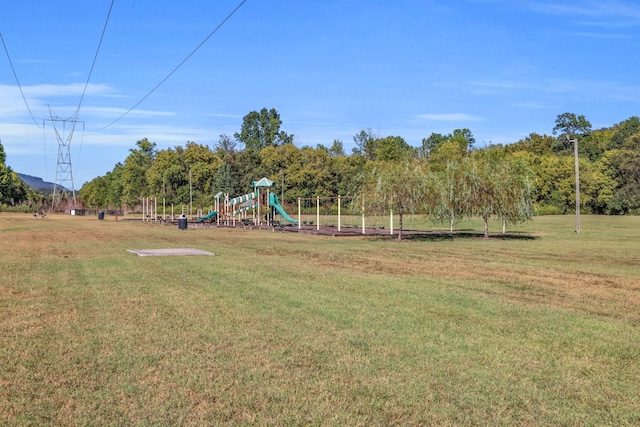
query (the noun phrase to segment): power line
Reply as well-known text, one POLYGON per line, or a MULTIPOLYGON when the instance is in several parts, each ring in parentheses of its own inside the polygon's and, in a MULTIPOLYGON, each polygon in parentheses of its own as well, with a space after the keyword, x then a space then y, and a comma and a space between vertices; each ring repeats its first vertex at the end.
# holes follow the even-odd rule
POLYGON ((100 49, 107 27, 109 20, 113 7, 115 0, 112 0, 105 22, 99 41, 93 60, 87 79, 79 102, 76 111, 73 116, 73 119, 77 119, 85 94, 89 84, 96 61, 99 53, 100 49))
MULTIPOLYGON (((114 4, 116 0, 112 0, 110 6, 100 38, 85 85, 76 110, 71 119, 76 120, 79 114, 80 109, 89 84, 97 59, 100 49, 114 4)), ((0 39, 2 42, 5 52, 13 73, 15 79, 25 104, 34 123, 39 128, 41 127, 37 122, 30 108, 26 98, 14 67, 7 47, 1 32, 0 33, 0 39)))
POLYGON ((5 52, 13 73, 15 79, 25 104, 34 123, 38 128, 40 128, 30 108, 26 98, 14 67, 6 45, 3 37, 0 31, 0 38, 2 42, 5 52))
MULTIPOLYGON (((92 63, 81 97, 79 101, 78 106, 72 118, 73 121, 77 120, 84 97, 90 81, 101 46, 109 21, 110 17, 115 1, 116 0, 112 0, 107 15, 99 41, 92 63)), ((78 151, 76 163, 76 167, 78 167, 84 136, 85 127, 82 121, 82 135, 78 151)), ((74 193, 74 205, 75 203, 75 190, 73 187, 73 180, 71 180, 72 185, 72 189, 74 193)), ((71 159, 69 156, 69 168, 71 171, 71 159)))
POLYGON ((212 31, 209 34, 198 46, 194 49, 165 77, 143 97, 135 104, 123 114, 108 124, 101 128, 94 130, 97 132, 109 127, 117 122, 127 115, 143 102, 163 84, 167 80, 205 44, 235 13, 242 7, 247 0, 242 0, 231 13, 227 15, 225 19, 212 31))

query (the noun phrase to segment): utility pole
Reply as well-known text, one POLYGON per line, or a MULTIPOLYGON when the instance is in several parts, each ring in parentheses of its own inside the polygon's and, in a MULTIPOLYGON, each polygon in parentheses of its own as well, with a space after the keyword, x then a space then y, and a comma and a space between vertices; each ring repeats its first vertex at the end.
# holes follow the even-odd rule
POLYGON ((573 142, 574 150, 574 160, 575 178, 576 200, 576 233, 580 233, 580 187, 579 172, 578 149, 578 138, 571 139, 567 134, 567 139, 569 142, 573 142))
POLYGON ((572 113, 563 113, 556 118, 556 124, 553 130, 553 135, 560 131, 563 133, 566 141, 573 144, 574 152, 576 203, 576 233, 580 234, 580 192, 579 169, 578 146, 578 136, 588 134, 591 130, 591 124, 583 115, 577 116, 572 113))
POLYGON ((280 202, 283 203, 284 201, 284 170, 281 170, 281 198, 280 202))
POLYGON ((193 211, 192 185, 192 172, 190 167, 189 172, 189 179, 190 197, 190 215, 192 216, 193 214, 192 209, 193 211))

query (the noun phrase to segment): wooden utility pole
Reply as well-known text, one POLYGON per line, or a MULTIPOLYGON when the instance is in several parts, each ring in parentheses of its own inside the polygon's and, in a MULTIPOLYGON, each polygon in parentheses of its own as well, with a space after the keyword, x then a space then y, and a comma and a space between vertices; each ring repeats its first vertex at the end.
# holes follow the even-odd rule
POLYGON ((576 202, 576 233, 580 233, 580 187, 579 172, 578 149, 578 138, 571 139, 568 135, 566 137, 569 142, 573 142, 574 148, 574 158, 575 180, 576 202))
POLYGON ((578 136, 588 134, 591 130, 591 124, 583 115, 577 116, 572 113, 565 113, 557 116, 556 125, 553 130, 554 135, 557 131, 562 131, 567 142, 573 142, 574 148, 575 179, 576 195, 576 233, 580 233, 580 194, 579 171, 578 146, 578 136))

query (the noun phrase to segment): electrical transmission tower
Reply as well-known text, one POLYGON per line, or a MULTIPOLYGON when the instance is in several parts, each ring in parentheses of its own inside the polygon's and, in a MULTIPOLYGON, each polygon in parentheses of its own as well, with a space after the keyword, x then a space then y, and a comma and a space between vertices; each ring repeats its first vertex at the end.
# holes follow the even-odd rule
POLYGON ((81 123, 84 128, 84 122, 78 121, 75 117, 67 119, 61 119, 53 114, 50 107, 49 109, 52 125, 57 138, 58 148, 56 174, 53 191, 52 200, 52 208, 55 208, 64 198, 68 197, 67 191, 71 191, 74 208, 76 205, 76 197, 73 179, 70 145, 77 124, 81 123))

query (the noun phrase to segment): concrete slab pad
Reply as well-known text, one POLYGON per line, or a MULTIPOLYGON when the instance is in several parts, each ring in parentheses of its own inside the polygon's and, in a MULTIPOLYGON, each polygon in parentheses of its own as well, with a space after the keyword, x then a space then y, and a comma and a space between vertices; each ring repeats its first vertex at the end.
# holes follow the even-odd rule
POLYGON ((215 254, 211 252, 206 251, 193 248, 171 248, 169 249, 146 249, 126 250, 129 252, 136 254, 140 256, 215 256, 215 254))

